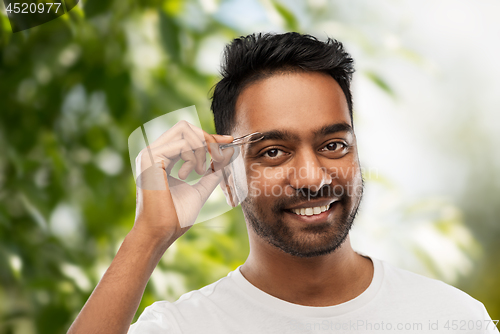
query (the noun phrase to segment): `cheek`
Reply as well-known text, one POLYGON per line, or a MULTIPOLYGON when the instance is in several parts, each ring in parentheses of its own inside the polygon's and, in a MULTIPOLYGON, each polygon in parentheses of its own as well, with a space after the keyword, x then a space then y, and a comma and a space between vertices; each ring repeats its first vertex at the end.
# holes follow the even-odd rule
POLYGON ((361 169, 357 160, 346 161, 346 162, 340 166, 336 167, 336 179, 333 179, 334 190, 337 195, 341 193, 347 197, 353 199, 357 198, 361 196, 363 191, 363 185, 362 178, 361 169))
POLYGON ((263 199, 264 201, 268 201, 272 199, 272 197, 281 197, 287 189, 286 184, 286 174, 281 168, 261 167, 247 167, 247 180, 249 191, 248 195, 254 197, 258 197, 258 200, 263 199))
POLYGON ((335 161, 335 165, 328 168, 328 171, 331 177, 334 184, 337 183, 337 184, 346 185, 347 183, 352 184, 357 182, 361 182, 361 170, 357 159, 342 159, 335 161))

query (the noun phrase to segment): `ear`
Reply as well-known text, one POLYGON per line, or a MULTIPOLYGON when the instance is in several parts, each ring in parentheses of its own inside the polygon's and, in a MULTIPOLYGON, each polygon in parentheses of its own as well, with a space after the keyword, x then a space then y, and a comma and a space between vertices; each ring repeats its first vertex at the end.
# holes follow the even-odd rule
POLYGON ((227 204, 231 206, 232 207, 236 207, 239 203, 234 184, 234 181, 231 173, 230 173, 229 169, 224 168, 222 171, 223 173, 223 178, 221 182, 219 184, 226 198, 227 204))

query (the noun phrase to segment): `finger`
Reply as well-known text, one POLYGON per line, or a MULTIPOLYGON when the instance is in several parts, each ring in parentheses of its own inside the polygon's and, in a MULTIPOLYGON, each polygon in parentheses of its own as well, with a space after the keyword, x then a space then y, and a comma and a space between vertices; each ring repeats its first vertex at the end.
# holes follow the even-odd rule
MULTIPOLYGON (((181 120, 168 130, 166 131, 151 144, 151 147, 156 147, 168 144, 171 142, 179 140, 184 138, 183 133, 188 130, 192 131, 191 125, 187 121, 181 120)), ((198 140, 202 143, 203 138, 198 140)), ((195 128, 197 127, 192 126, 195 128)))
POLYGON ((225 144, 229 143, 233 141, 233 136, 211 135, 205 132, 205 140, 208 148, 213 160, 218 161, 220 161, 224 159, 222 152, 219 148, 220 144, 225 144))
POLYGON ((205 202, 213 191, 221 181, 223 178, 221 171, 214 172, 210 169, 208 169, 204 176, 195 184, 193 186, 199 193, 201 197, 202 202, 205 202))
MULTIPOLYGON (((183 121, 176 124, 176 129, 181 131, 184 139, 187 139, 194 151, 197 159, 196 169, 197 173, 201 175, 205 172, 206 168, 206 151, 210 152, 209 142, 210 143, 216 144, 217 142, 228 143, 234 139, 230 136, 211 135, 201 129, 186 121, 183 121)), ((216 159, 221 159, 222 157, 218 154, 218 150, 214 149, 215 154, 217 154, 216 159)))
POLYGON ((178 175, 179 178, 183 180, 185 180, 189 175, 196 165, 196 161, 188 161, 184 163, 179 170, 178 175))
MULTIPOLYGON (((186 121, 182 120, 174 125, 173 127, 164 133, 149 146, 152 149, 165 146, 183 139, 187 140, 194 151, 196 162, 195 167, 198 174, 203 174, 206 169, 206 151, 209 151, 213 159, 217 161, 223 160, 224 158, 219 150, 219 143, 224 144, 232 142, 233 136, 211 135, 186 121), (213 149, 209 146, 212 145, 213 149)), ((168 157, 174 164, 179 160, 179 156, 168 157)), ((172 163, 168 163, 167 171, 172 169, 172 163)))
POLYGON ((203 130, 187 122, 183 122, 182 131, 183 138, 187 140, 191 146, 193 150, 196 157, 196 165, 195 167, 198 174, 203 174, 206 168, 204 168, 206 159, 206 153, 207 149, 206 144, 204 137, 203 130))
POLYGON ((181 140, 174 141, 164 145, 155 147, 150 149, 150 151, 156 163, 159 159, 160 161, 164 159, 173 160, 171 161, 181 158, 181 154, 185 152, 191 151, 192 153, 192 148, 186 140, 183 139, 181 140))
POLYGON ((149 155, 153 156, 154 163, 165 161, 166 170, 170 171, 175 163, 181 158, 187 162, 193 162, 188 166, 194 167, 196 163, 196 158, 189 143, 185 140, 179 140, 169 144, 149 149, 147 153, 143 150, 141 153, 141 158, 138 160, 141 162, 140 166, 140 170, 145 170, 151 166, 151 161, 146 157, 149 155))
POLYGON ((196 166, 197 164, 197 160, 194 153, 191 149, 190 147, 182 147, 181 159, 185 161, 179 170, 178 175, 180 179, 186 179, 191 172, 196 166))
POLYGON ((202 129, 198 127, 197 127, 192 124, 188 122, 186 122, 186 125, 190 127, 193 132, 201 142, 205 143, 205 136, 206 132, 202 129))
POLYGON ((232 147, 222 150, 221 158, 222 157, 223 158, 218 161, 214 160, 213 164, 214 170, 218 170, 225 167, 231 163, 236 158, 239 153, 240 152, 238 147, 232 147))
POLYGON ((197 164, 196 165, 196 171, 199 175, 203 175, 205 173, 206 169, 206 146, 204 146, 194 150, 194 156, 195 154, 197 164))
POLYGON ((240 148, 238 147, 230 147, 222 150, 223 162, 226 165, 231 163, 236 158, 240 151, 240 148))
MULTIPOLYGON (((196 161, 195 167, 198 174, 203 174, 205 170, 206 159, 206 155, 205 153, 207 149, 204 139, 203 130, 193 125, 186 121, 182 120, 174 125, 172 128, 165 132, 156 140, 151 145, 152 148, 157 148, 185 138, 195 153, 196 161)), ((169 164, 166 171, 170 172, 173 166, 169 164)), ((179 158, 174 158, 174 166, 178 159, 179 158)), ((192 165, 190 169, 192 169, 192 165)))
POLYGON ((176 162, 182 159, 184 162, 179 170, 178 175, 179 179, 186 179, 191 172, 197 165, 197 159, 191 147, 187 141, 184 140, 176 142, 177 145, 171 145, 175 147, 170 147, 170 150, 157 151, 156 154, 157 158, 169 160, 166 170, 169 175, 171 171, 176 162), (176 154, 174 157, 167 155, 172 153, 176 154), (171 151, 173 148, 174 152, 171 151))

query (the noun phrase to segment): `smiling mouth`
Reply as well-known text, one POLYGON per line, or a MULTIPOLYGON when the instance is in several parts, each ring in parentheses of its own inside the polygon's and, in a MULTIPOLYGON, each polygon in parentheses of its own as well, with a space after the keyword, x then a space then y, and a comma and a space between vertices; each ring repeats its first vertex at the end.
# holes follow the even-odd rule
POLYGON ((322 212, 328 211, 331 205, 330 203, 329 205, 305 208, 291 209, 289 211, 297 215, 306 216, 320 215, 322 212))
POLYGON ((292 213, 299 216, 318 216, 320 215, 324 212, 328 211, 334 203, 338 202, 338 200, 334 200, 330 203, 325 205, 319 206, 315 206, 299 208, 295 208, 284 210, 290 213, 292 213))

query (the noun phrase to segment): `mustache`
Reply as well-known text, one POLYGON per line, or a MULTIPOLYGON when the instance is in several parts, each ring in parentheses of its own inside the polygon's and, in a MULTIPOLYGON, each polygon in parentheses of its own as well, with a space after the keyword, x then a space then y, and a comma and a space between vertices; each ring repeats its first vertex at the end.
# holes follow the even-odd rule
POLYGON ((286 209, 288 207, 307 201, 323 199, 338 199, 338 201, 344 200, 347 195, 346 192, 342 191, 341 195, 335 193, 333 188, 329 185, 325 185, 316 191, 313 191, 308 188, 295 189, 295 194, 291 196, 288 195, 284 197, 277 200, 273 208, 278 211, 286 209))

